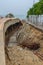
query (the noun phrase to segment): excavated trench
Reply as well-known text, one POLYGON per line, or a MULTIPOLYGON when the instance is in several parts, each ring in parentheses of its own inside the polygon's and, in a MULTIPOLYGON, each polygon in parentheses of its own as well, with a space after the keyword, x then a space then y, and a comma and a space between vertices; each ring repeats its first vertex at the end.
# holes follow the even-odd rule
POLYGON ((9 26, 7 29, 5 33, 5 53, 8 60, 10 60, 8 53, 8 48, 12 47, 13 45, 17 45, 17 43, 16 39, 17 33, 19 30, 20 28, 21 30, 22 24, 21 22, 18 22, 14 24, 9 26))
MULTIPOLYGON (((32 39, 32 41, 31 41, 31 38, 28 39, 28 35, 25 37, 25 31, 28 32, 25 30, 24 29, 22 30, 23 24, 21 22, 17 23, 10 26, 7 29, 5 33, 5 54, 6 54, 6 65, 13 65, 13 64, 11 64, 10 60, 11 61, 11 59, 9 58, 9 48, 12 49, 13 47, 20 46, 22 49, 19 50, 25 49, 26 48, 31 50, 38 50, 40 48, 40 43, 39 42, 35 42, 36 41, 32 42, 34 40, 32 39), (19 34, 19 36, 18 33, 19 31, 21 31, 19 34), (23 40, 23 38, 22 37, 25 37, 25 39, 23 40), (23 42, 20 43, 20 41, 22 41, 23 40, 23 42), (23 31, 23 35, 21 35, 23 31), (18 39, 20 39, 18 43, 18 39), (18 34, 18 37, 17 37, 18 34), (21 30, 22 30, 22 31, 21 30), (21 38, 22 38, 22 39, 21 38), (29 40, 30 40, 30 41, 29 40), (10 62, 10 63, 9 62, 10 62), (8 63, 9 63, 9 64, 8 63)), ((26 27, 27 27, 27 26, 26 27)), ((33 34, 34 35, 34 34, 33 34)), ((31 35, 30 36, 31 36, 31 35)), ((11 50, 10 50, 11 51, 11 50)), ((13 51, 12 51, 13 52, 13 51)), ((13 54, 13 53, 12 53, 13 54)), ((13 60, 12 60, 13 61, 13 60)), ((18 65, 18 64, 17 65, 18 65)))
MULTIPOLYGON (((7 29, 5 33, 5 48, 6 48, 6 46, 10 47, 11 46, 17 44, 19 46, 23 48, 27 47, 28 49, 30 49, 30 50, 36 50, 40 48, 40 44, 35 42, 31 42, 31 44, 29 44, 29 41, 28 42, 26 42, 27 41, 27 37, 26 40, 23 41, 22 43, 17 42, 20 36, 22 37, 21 35, 22 32, 22 30, 21 33, 19 33, 18 37, 17 37, 17 34, 19 29, 21 30, 23 28, 21 27, 22 26, 22 23, 21 22, 17 23, 10 26, 7 29), (22 28, 20 29, 20 27, 22 28), (17 38, 16 38, 17 37, 17 38), (18 38, 18 39, 17 38, 18 38), (32 44, 32 45, 31 45, 32 44)), ((23 34, 25 33, 25 30, 23 34)), ((30 39, 32 39, 30 38, 30 39)), ((21 38, 20 38, 21 39, 21 38)))
MULTIPOLYGON (((5 33, 5 45, 9 45, 10 39, 12 37, 16 37, 17 33, 19 29, 22 25, 22 23, 20 22, 18 23, 16 23, 8 27, 5 33)), ((13 44, 13 41, 12 42, 13 44)))

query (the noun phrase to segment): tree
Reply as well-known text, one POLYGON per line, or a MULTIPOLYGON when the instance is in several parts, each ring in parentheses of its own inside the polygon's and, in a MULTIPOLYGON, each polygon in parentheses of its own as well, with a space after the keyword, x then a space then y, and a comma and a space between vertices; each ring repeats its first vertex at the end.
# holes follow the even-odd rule
POLYGON ((33 8, 30 8, 30 11, 29 9, 27 13, 27 17, 28 19, 29 15, 33 15, 33 8))
POLYGON ((4 17, 9 18, 14 18, 14 15, 11 13, 8 14, 4 17))
POLYGON ((41 1, 43 2, 43 0, 38 0, 41 1))
POLYGON ((43 0, 39 0, 39 2, 35 3, 32 8, 29 9, 27 13, 27 17, 28 19, 29 15, 39 15, 43 14, 43 0))

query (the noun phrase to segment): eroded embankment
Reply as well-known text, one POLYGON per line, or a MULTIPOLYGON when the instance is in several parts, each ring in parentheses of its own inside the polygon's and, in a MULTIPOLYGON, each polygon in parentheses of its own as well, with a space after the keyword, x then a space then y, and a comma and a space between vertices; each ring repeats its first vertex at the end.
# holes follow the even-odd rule
MULTIPOLYGON (((43 32, 37 29, 32 26, 28 25, 30 24, 23 23, 23 24, 22 28, 18 31, 17 38, 16 36, 17 45, 12 45, 12 47, 8 47, 7 45, 6 49, 7 48, 6 61, 6 65, 43 65, 43 32)), ((13 42, 12 41, 12 43, 13 43, 13 42)))
POLYGON ((26 47, 31 50, 34 50, 34 53, 43 60, 43 31, 41 31, 41 30, 36 28, 36 27, 26 24, 25 23, 24 27, 20 32, 17 38, 19 45, 23 47, 24 49, 26 47), (35 50, 36 50, 36 51, 35 52, 35 50))

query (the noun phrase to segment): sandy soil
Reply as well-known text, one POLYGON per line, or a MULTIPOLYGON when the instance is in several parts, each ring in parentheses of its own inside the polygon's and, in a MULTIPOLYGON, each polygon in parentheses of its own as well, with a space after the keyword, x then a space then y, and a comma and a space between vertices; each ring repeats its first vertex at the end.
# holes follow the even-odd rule
MULTIPOLYGON (((7 45, 6 49, 7 53, 6 51, 6 65, 43 65, 43 32, 25 23, 23 23, 23 25, 22 29, 18 31, 18 34, 16 39, 17 39, 18 44, 17 45, 12 45, 12 47, 8 47, 7 45), (36 50, 31 49, 30 51, 29 46, 29 44, 31 48, 33 44, 34 45, 35 44, 39 44, 41 46, 36 50), (23 47, 24 45, 24 49, 23 47)), ((11 43, 13 44, 13 42, 11 43)), ((14 39, 13 38, 13 40, 14 40, 14 39)))
POLYGON ((7 47, 8 52, 8 56, 6 56, 6 60, 7 58, 6 62, 7 64, 5 65, 43 65, 43 61, 35 55, 34 55, 32 51, 24 49, 16 45, 12 46, 14 47, 8 48, 7 47))

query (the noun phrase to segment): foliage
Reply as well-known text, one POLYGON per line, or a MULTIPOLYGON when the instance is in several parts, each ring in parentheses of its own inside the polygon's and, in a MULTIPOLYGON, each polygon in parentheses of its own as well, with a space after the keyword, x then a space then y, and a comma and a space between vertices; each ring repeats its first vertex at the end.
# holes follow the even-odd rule
POLYGON ((43 1, 43 0, 39 0, 39 1, 43 1))
POLYGON ((30 7, 30 11, 29 9, 27 13, 27 17, 28 19, 29 15, 39 15, 43 14, 43 0, 39 0, 39 2, 35 3, 31 9, 30 7))
POLYGON ((11 13, 8 14, 4 17, 9 18, 14 18, 14 15, 11 13))

